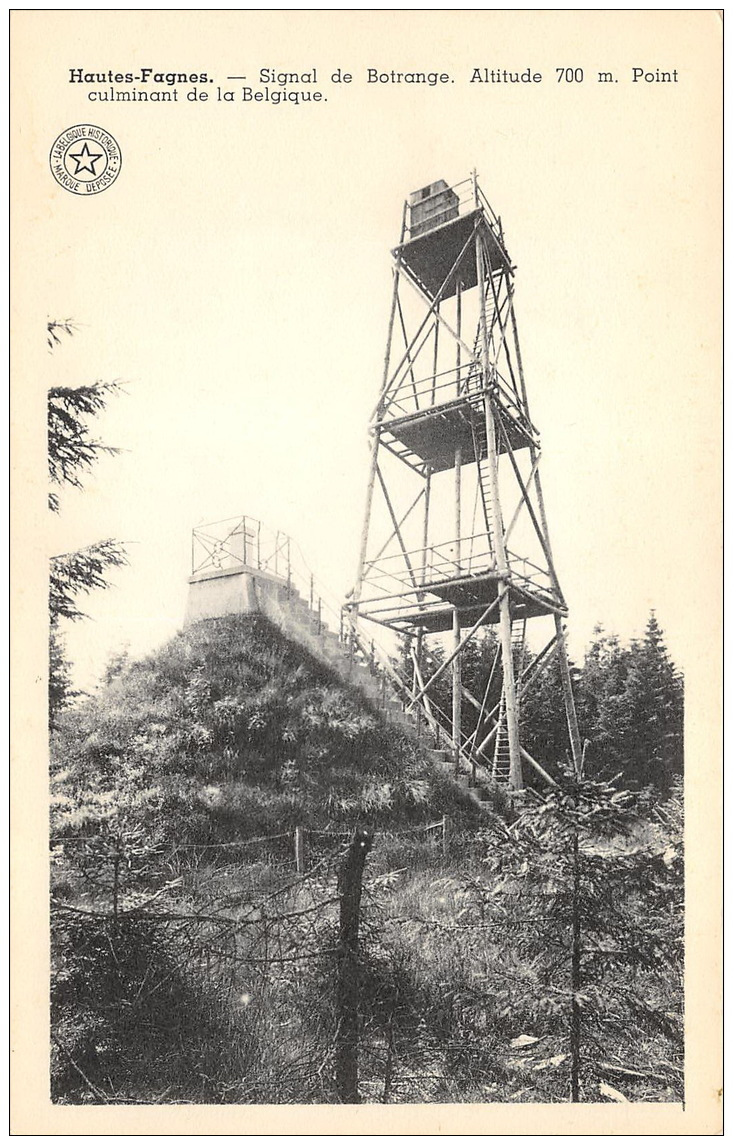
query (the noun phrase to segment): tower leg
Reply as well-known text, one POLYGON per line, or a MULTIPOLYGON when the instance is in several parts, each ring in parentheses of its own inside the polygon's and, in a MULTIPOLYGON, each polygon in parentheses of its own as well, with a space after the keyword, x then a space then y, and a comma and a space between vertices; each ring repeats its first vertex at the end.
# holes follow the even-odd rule
POLYGON ((462 692, 461 661, 461 634, 458 609, 454 607, 453 612, 453 648, 456 653, 452 663, 452 738, 454 750, 456 772, 458 772, 460 763, 462 692))
MULTIPOLYGON (((563 628, 560 616, 556 614, 554 618, 556 631, 558 664, 560 668, 561 679, 573 764, 577 777, 582 777, 582 747, 571 681, 563 628)), ((539 468, 534 468, 534 479, 541 524, 543 529, 548 560, 548 566, 555 590, 560 594, 560 589, 550 549, 550 540, 539 468)), ((519 340, 512 296, 510 300, 510 314, 519 374, 524 404, 528 409, 528 402, 519 340)), ((534 466, 537 454, 535 446, 531 444, 530 450, 534 466)))
POLYGON ((560 670, 564 701, 574 769, 578 778, 582 777, 582 747, 570 675, 570 671, 565 642, 564 632, 560 615, 555 615, 555 621, 557 640, 557 658, 560 670))
MULTIPOLYGON (((379 445, 378 437, 376 435, 373 440, 369 475, 367 488, 364 517, 360 546, 359 561, 356 583, 353 592, 353 603, 357 605, 360 598, 365 565, 374 487, 378 467, 379 445)), ((352 611, 352 622, 356 617, 356 606, 352 611)))
MULTIPOLYGON (((452 737, 454 749, 455 771, 457 777, 460 766, 462 712, 461 635, 458 609, 453 607, 453 643, 454 657, 452 665, 452 737)), ((454 463, 455 478, 454 482, 455 534, 456 547, 455 552, 456 570, 461 573, 461 497, 462 451, 459 445, 455 450, 454 463)), ((462 328, 461 281, 459 276, 456 285, 456 328, 459 342, 462 328)), ((460 341, 456 347, 456 392, 460 393, 460 341)))
MULTIPOLYGON (((557 656, 560 673, 573 765, 577 778, 582 777, 582 747, 572 686, 570 676, 570 672, 561 617, 556 613, 554 617, 557 643, 557 656)), ((550 541, 539 469, 536 469, 534 475, 540 518, 548 551, 548 566, 556 592, 561 593, 550 550, 550 541)))
POLYGON ((480 302, 483 384, 486 392, 484 397, 487 446, 487 462, 497 564, 501 577, 499 584, 499 623, 502 654, 503 683, 510 763, 509 782, 513 789, 523 788, 514 669, 512 650, 510 598, 507 582, 508 568, 498 482, 498 458, 496 442, 496 432, 491 398, 488 388, 489 372, 488 368, 489 352, 485 305, 485 271, 481 235, 476 233, 476 257, 480 302))
POLYGON ((500 633, 502 653, 503 680, 510 763, 509 776, 509 783, 512 789, 521 790, 523 783, 519 735, 514 666, 512 651, 511 624, 511 616, 509 604, 509 592, 506 584, 502 582, 500 586, 502 593, 500 603, 500 633))
MULTIPOLYGON (((461 653, 461 634, 458 608, 453 608, 453 646, 454 656, 452 664, 452 736, 454 751, 456 775, 458 773, 460 762, 462 702, 461 653)), ((461 479, 462 457, 461 447, 457 447, 455 453, 455 531, 456 551, 455 558, 457 571, 461 572, 461 479)))
MULTIPOLYGON (((352 624, 356 623, 357 607, 361 594, 366 558, 374 485, 378 467, 379 449, 379 435, 377 430, 373 438, 369 478, 367 488, 364 519, 360 547, 359 562, 356 582, 353 592, 352 624)), ((388 382, 393 331, 398 299, 399 273, 394 271, 392 298, 384 363, 383 377, 379 403, 376 414, 377 422, 382 418, 384 392, 388 382)), ((406 214, 406 206, 403 210, 402 235, 404 239, 406 214)))

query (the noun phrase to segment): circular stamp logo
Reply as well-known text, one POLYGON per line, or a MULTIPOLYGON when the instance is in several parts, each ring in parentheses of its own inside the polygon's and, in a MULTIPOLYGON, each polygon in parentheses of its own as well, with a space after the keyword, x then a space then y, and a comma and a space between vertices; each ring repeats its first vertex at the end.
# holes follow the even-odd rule
POLYGON ((116 179, 121 169, 121 152, 116 140, 104 129, 88 124, 79 124, 66 129, 55 141, 50 151, 50 165, 53 176, 62 187, 72 193, 82 195, 92 195, 107 189, 116 179))

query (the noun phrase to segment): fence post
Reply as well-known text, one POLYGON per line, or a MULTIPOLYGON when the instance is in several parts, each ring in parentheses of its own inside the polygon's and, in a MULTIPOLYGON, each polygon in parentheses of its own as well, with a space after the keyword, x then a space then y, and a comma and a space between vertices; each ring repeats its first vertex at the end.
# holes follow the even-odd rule
POLYGON ((297 874, 303 874, 305 871, 305 853, 304 830, 302 826, 296 826, 295 831, 295 852, 296 870, 297 874))
POLYGON ((442 853, 444 858, 447 858, 449 853, 451 829, 451 819, 447 814, 443 814, 442 823, 443 828, 442 833, 442 853))
POLYGON ((338 882, 340 901, 340 923, 338 955, 336 1054, 335 1058, 337 1095, 340 1103, 358 1104, 360 1100, 358 1085, 359 1003, 359 919, 364 865, 373 840, 372 832, 358 827, 339 867, 338 882))

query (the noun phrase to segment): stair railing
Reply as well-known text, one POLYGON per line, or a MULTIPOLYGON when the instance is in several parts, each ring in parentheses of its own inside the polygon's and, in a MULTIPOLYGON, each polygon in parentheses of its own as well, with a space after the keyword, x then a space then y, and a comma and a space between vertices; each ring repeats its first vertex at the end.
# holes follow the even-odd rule
POLYGON ((389 688, 396 694, 404 709, 414 720, 418 736, 432 736, 437 748, 447 749, 466 767, 475 785, 477 768, 485 772, 484 765, 471 754, 472 738, 462 733, 457 755, 449 717, 426 692, 423 699, 413 702, 413 692, 387 652, 371 637, 366 635, 357 624, 355 615, 348 605, 341 605, 311 570, 297 542, 278 532, 277 550, 285 552, 287 573, 285 582, 289 604, 299 601, 305 604, 313 619, 313 630, 319 637, 326 629, 337 635, 351 667, 360 659, 380 682, 380 698, 383 709, 387 701, 389 688))

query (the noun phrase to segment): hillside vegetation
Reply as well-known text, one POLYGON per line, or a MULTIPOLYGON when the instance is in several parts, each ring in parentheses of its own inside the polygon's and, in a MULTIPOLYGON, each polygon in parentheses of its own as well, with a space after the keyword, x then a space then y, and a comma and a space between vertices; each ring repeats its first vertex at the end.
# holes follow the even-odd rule
POLYGON ((356 690, 261 617, 232 617, 194 625, 144 661, 114 663, 102 690, 60 714, 52 737, 53 1045, 52 1088, 55 1101, 69 1103, 289 1103, 335 1101, 339 903, 345 846, 354 827, 375 832, 364 880, 358 988, 360 1093, 370 1101, 526 1101, 581 1100, 676 1100, 682 1093, 682 829, 680 792, 631 794, 614 784, 560 782, 559 789, 514 815, 506 801, 484 811, 403 733, 385 723, 356 690), (293 839, 296 826, 305 833, 306 861, 296 873, 293 839), (429 826, 448 815, 453 836, 447 849, 429 826))
POLYGON ((390 727, 356 690, 261 616, 233 616, 195 624, 145 660, 117 667, 105 689, 64 715, 54 738, 55 821, 59 835, 111 812, 144 825, 150 838, 179 842, 240 840, 306 824, 315 828, 371 821, 381 827, 416 822, 448 812, 475 824, 479 810, 401 731, 390 727))

